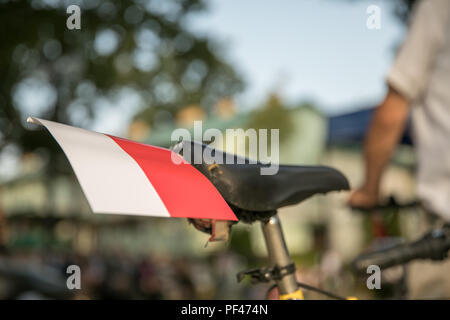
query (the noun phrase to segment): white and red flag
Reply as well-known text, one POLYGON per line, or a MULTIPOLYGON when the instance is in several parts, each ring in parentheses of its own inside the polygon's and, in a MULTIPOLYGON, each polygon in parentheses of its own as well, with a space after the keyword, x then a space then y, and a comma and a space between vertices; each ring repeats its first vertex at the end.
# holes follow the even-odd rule
POLYGON ((168 217, 177 217, 222 220, 238 220, 231 209, 212 183, 202 174, 179 155, 168 149, 147 145, 116 137, 37 118, 30 118, 26 121, 45 126, 64 151, 78 179, 93 212, 99 213, 123 214, 168 217))

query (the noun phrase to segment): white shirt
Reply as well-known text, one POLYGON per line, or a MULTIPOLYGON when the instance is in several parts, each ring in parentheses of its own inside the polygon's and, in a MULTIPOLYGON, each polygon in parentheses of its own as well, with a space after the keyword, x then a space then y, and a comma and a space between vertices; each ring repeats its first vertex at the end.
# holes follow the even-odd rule
POLYGON ((422 0, 417 5, 413 14, 408 34, 398 53, 396 59, 387 79, 389 84, 412 102, 413 129, 416 146, 418 164, 417 181, 417 193, 425 206, 450 222, 450 0, 422 0))

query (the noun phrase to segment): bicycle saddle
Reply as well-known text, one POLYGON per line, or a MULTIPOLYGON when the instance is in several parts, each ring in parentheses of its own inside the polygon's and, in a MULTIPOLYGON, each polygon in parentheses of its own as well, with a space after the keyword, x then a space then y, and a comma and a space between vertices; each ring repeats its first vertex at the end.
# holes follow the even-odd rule
POLYGON ((280 165, 277 173, 273 175, 261 175, 260 168, 270 166, 259 162, 252 164, 249 159, 229 154, 200 143, 188 141, 184 141, 175 146, 174 151, 182 154, 184 159, 190 163, 210 180, 233 209, 239 209, 249 212, 272 212, 281 207, 296 204, 315 194, 349 189, 349 184, 345 176, 333 168, 322 166, 306 166, 280 165), (200 161, 196 161, 199 152, 202 152, 200 161), (227 157, 232 160, 227 162, 227 157))

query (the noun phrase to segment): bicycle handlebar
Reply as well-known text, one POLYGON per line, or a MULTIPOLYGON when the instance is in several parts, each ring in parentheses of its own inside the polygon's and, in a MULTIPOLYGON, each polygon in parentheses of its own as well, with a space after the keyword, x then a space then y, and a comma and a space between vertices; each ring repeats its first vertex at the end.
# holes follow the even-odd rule
POLYGON ((404 264, 416 259, 423 259, 442 260, 446 258, 449 250, 450 250, 450 227, 446 225, 446 227, 432 231, 420 239, 410 243, 402 244, 386 249, 376 251, 361 255, 354 260, 352 264, 354 270, 359 273, 366 273, 367 269, 370 265, 376 265, 383 269, 397 265, 404 264))
POLYGON ((358 207, 351 207, 352 209, 366 212, 370 212, 378 210, 397 209, 401 209, 414 208, 420 205, 420 201, 414 200, 408 202, 402 203, 398 202, 398 201, 395 196, 391 195, 386 199, 388 200, 383 203, 381 203, 371 207, 366 208, 358 207))

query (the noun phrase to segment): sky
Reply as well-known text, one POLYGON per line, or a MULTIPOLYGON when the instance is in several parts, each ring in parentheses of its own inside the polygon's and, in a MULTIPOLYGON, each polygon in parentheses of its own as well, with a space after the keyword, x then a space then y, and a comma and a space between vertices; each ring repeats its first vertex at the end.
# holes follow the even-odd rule
POLYGON ((336 0, 248 0, 244 1, 232 0, 210 0, 209 10, 190 19, 189 28, 199 33, 221 41, 225 46, 224 54, 237 68, 247 82, 247 88, 239 97, 239 105, 243 108, 250 108, 262 102, 270 91, 279 92, 288 103, 295 103, 306 100, 315 102, 326 113, 335 114, 375 104, 382 98, 386 88, 384 79, 395 55, 395 48, 400 43, 405 31, 404 27, 393 14, 392 1, 336 0), (365 24, 369 16, 366 12, 368 5, 378 5, 381 9, 381 28, 377 30, 369 30, 365 24))
MULTIPOLYGON (((243 77, 247 85, 245 89, 237 98, 237 103, 240 110, 245 112, 262 104, 270 92, 276 92, 289 104, 294 105, 303 101, 312 102, 326 114, 336 114, 372 106, 381 100, 386 89, 384 79, 395 54, 395 48, 401 41, 405 28, 393 14, 392 1, 388 0, 244 0, 206 0, 210 8, 204 12, 194 14, 185 22, 187 28, 196 34, 208 37, 223 46, 223 55, 237 70, 243 77), (365 24, 369 16, 366 12, 368 6, 376 4, 381 8, 381 28, 377 30, 369 30, 365 24)), ((135 101, 133 96, 125 96, 114 107, 110 103, 101 108, 96 108, 102 115, 93 124, 91 129, 121 136, 126 134, 128 123, 137 110, 131 107, 135 101), (127 105, 125 109, 119 105, 127 105), (108 112, 102 112, 107 107, 108 112)))

